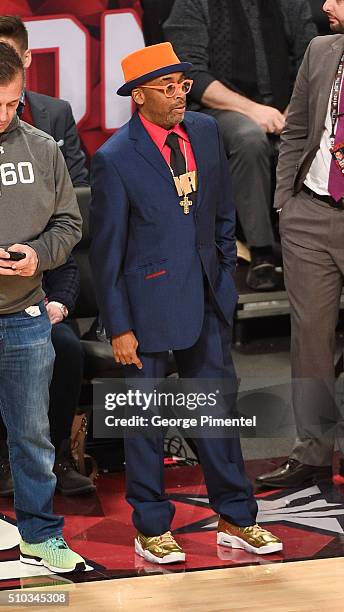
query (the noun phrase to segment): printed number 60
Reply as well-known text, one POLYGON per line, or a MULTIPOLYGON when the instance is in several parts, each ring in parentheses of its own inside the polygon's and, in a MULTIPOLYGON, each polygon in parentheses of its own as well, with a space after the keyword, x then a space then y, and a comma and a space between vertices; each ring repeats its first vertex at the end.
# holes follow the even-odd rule
POLYGON ((32 164, 31 162, 19 162, 17 165, 17 171, 14 163, 5 163, 0 165, 0 169, 1 181, 3 185, 12 185, 17 184, 19 176, 19 182, 25 184, 34 182, 34 174, 32 164))

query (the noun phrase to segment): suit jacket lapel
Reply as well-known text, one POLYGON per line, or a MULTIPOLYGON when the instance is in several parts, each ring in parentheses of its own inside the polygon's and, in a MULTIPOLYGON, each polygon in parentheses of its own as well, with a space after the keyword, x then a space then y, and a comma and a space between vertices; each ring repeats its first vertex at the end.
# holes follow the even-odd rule
POLYGON ((135 144, 136 151, 153 167, 158 171, 165 180, 174 185, 172 174, 160 151, 151 138, 144 127, 139 117, 137 111, 130 120, 129 129, 129 136, 131 139, 136 141, 135 144))
POLYGON ((25 94, 28 100, 33 118, 34 126, 41 130, 51 134, 51 125, 48 111, 42 102, 36 97, 35 92, 27 91, 25 94))
MULTIPOLYGON (((136 151, 152 166, 160 173, 163 178, 174 185, 172 174, 162 155, 155 144, 149 136, 136 112, 130 120, 129 129, 129 134, 130 138, 136 141, 135 144, 136 151)), ((184 120, 183 124, 188 134, 195 157, 197 166, 198 186, 196 201, 197 208, 200 204, 203 191, 202 186, 202 182, 204 179, 206 169, 205 162, 205 156, 200 154, 204 147, 204 142, 202 142, 202 135, 201 131, 195 129, 194 120, 186 114, 184 120)))
POLYGON ((319 62, 317 68, 316 81, 321 83, 318 94, 317 115, 317 119, 315 123, 317 126, 317 132, 322 133, 325 123, 329 99, 331 95, 332 87, 338 67, 340 59, 344 50, 344 36, 341 36, 341 39, 336 41, 329 46, 323 57, 323 61, 319 62))
POLYGON ((186 130, 188 134, 195 158, 197 167, 197 173, 198 185, 196 203, 196 208, 200 205, 203 194, 203 182, 206 175, 206 166, 205 162, 206 160, 205 155, 201 154, 202 151, 204 151, 204 141, 202 135, 202 131, 195 128, 194 120, 186 114, 183 123, 183 125, 186 130))

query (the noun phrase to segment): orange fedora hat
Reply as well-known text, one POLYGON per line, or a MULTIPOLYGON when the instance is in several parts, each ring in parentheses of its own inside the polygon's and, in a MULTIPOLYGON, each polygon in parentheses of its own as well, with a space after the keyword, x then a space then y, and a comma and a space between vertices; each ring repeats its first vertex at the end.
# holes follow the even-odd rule
POLYGON ((174 51, 171 43, 167 42, 149 46, 132 53, 125 57, 121 63, 125 80, 125 84, 118 89, 117 94, 121 96, 127 96, 131 95, 132 90, 144 83, 160 76, 175 72, 187 72, 193 65, 188 62, 181 62, 174 51))

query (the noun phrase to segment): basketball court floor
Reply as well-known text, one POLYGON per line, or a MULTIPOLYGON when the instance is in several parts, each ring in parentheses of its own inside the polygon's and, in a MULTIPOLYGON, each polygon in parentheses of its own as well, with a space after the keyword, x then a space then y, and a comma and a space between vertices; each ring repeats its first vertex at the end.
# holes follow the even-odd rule
MULTIPOLYGON (((133 542, 135 533, 130 517, 131 511, 124 498, 124 473, 101 474, 97 481, 97 491, 93 496, 68 498, 55 494, 55 511, 66 516, 65 537, 73 548, 87 559, 87 571, 81 574, 53 575, 48 570, 19 563, 19 536, 15 523, 11 499, 0 498, 0 610, 35 610, 62 609, 85 612, 122 611, 177 612, 181 611, 214 612, 254 610, 344 612, 344 486, 336 486, 329 480, 296 489, 257 492, 259 508, 258 521, 284 541, 283 554, 260 556, 216 546, 217 518, 209 505, 200 466, 183 465, 164 468, 167 493, 177 506, 173 527, 174 535, 186 551, 187 563, 164 566, 152 565, 134 554, 133 542), (61 593, 61 600, 53 605, 29 603, 30 593, 61 593)), ((261 331, 247 344, 233 350, 236 369, 244 384, 254 387, 257 375, 274 383, 290 379, 289 347, 289 330, 277 340, 272 325, 272 320, 263 319, 253 327, 261 331)), ((253 482, 256 475, 277 466, 282 459, 270 458, 289 453, 291 439, 243 439, 243 447, 248 473, 253 482)), ((277 329, 282 330, 281 322, 276 321, 277 329)), ((272 403, 276 406, 276 393, 272 403)))
MULTIPOLYGON (((97 493, 91 497, 66 498, 56 494, 55 511, 66 516, 65 536, 73 548, 87 559, 87 571, 81 574, 53 575, 46 569, 20 564, 19 560, 18 539, 11 499, 0 499, 0 610, 25 608, 5 604, 8 591, 27 595, 32 588, 69 593, 69 610, 165 610, 203 610, 209 612, 224 610, 324 610, 344 610, 344 488, 325 481, 295 490, 277 490, 258 494, 259 512, 258 521, 284 541, 284 553, 260 557, 237 550, 228 549, 216 545, 217 518, 209 506, 200 466, 166 467, 167 492, 177 508, 173 526, 174 533, 187 555, 186 563, 162 567, 148 563, 134 554, 133 541, 135 533, 130 521, 130 510, 124 499, 124 474, 102 475, 98 480, 97 493)), ((247 463, 250 477, 276 464, 276 460, 265 461, 254 460, 247 463)))

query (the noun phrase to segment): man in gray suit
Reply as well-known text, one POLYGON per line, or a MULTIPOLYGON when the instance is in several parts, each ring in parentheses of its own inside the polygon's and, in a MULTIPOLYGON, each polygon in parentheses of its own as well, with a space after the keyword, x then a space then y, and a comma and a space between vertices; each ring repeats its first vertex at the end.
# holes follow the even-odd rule
MULTIPOLYGON (((298 438, 288 461, 275 471, 258 477, 257 482, 262 485, 276 487, 300 486, 323 477, 331 477, 335 434, 340 448, 344 449, 344 423, 337 410, 334 397, 334 372, 335 330, 343 285, 344 259, 344 98, 343 76, 344 66, 344 0, 326 0, 323 6, 335 36, 317 37, 310 43, 299 71, 282 140, 277 173, 276 208, 280 209, 280 224, 286 285, 291 308, 291 355, 293 386, 293 402, 298 438)), ((337 483, 344 483, 344 462, 342 458, 337 483)))

